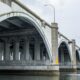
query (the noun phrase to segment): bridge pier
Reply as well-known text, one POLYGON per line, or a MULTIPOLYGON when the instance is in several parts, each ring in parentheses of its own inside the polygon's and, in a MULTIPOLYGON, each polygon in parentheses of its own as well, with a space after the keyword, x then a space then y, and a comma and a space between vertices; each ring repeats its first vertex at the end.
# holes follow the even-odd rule
POLYGON ((5 41, 5 45, 4 48, 5 46, 4 51, 4 59, 5 61, 10 60, 10 52, 9 54, 10 50, 10 43, 7 41, 9 40, 5 41))
POLYGON ((3 51, 3 43, 0 42, 0 61, 2 61, 3 51))
POLYGON ((38 39, 36 40, 35 41, 35 47, 34 51, 35 51, 34 57, 36 58, 33 59, 38 60, 40 60, 40 43, 38 39))
POLYGON ((52 26, 51 31, 51 37, 52 43, 51 41, 52 45, 52 50, 53 62, 54 65, 58 65, 53 67, 56 69, 54 70, 59 70, 58 57, 58 24, 56 23, 52 23, 51 26, 52 26))
POLYGON ((29 61, 30 54, 29 53, 29 40, 27 39, 25 39, 25 41, 23 49, 24 49, 23 52, 24 56, 26 61, 29 61))
POLYGON ((20 56, 19 53, 19 42, 17 41, 15 42, 14 51, 14 55, 13 53, 14 57, 13 56, 14 60, 18 61, 17 60, 19 61, 20 58, 18 57, 20 56))
POLYGON ((76 51, 75 44, 76 46, 75 41, 73 38, 72 43, 72 57, 71 55, 72 59, 73 69, 76 69, 77 68, 76 59, 76 51))

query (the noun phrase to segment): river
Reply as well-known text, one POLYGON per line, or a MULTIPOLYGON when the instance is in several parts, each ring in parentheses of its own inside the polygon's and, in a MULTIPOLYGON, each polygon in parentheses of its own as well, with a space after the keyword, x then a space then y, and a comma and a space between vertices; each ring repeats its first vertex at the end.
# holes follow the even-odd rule
POLYGON ((59 76, 33 76, 19 75, 0 75, 0 80, 80 80, 80 74, 73 73, 71 74, 68 73, 68 74, 61 73, 59 76))

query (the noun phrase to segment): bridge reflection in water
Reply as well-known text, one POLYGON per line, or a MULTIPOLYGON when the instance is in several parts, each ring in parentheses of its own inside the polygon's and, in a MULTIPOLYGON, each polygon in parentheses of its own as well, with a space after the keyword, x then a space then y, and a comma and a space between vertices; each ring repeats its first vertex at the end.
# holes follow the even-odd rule
POLYGON ((58 76, 32 76, 18 75, 0 75, 0 79, 3 80, 80 80, 80 74, 69 74, 63 75, 64 73, 62 75, 58 76))

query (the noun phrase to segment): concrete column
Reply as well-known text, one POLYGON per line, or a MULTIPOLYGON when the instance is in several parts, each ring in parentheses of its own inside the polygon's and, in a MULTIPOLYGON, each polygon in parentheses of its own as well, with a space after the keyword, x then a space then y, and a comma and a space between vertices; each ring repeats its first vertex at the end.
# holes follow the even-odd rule
POLYGON ((19 43, 20 42, 16 41, 14 47, 14 55, 13 53, 14 57, 14 60, 19 60, 20 59, 19 50, 19 43))
POLYGON ((35 40, 35 45, 34 56, 35 60, 40 60, 40 44, 39 40, 35 40))
POLYGON ((52 49, 53 61, 54 64, 57 64, 58 54, 58 25, 59 24, 55 23, 50 24, 52 25, 51 32, 51 39, 52 37, 51 41, 52 39, 51 45, 52 43, 52 49))
POLYGON ((3 47, 3 43, 0 42, 0 61, 2 61, 3 51, 4 50, 3 47))
MULTIPOLYGON (((57 64, 58 65, 59 64, 58 60, 59 62, 58 57, 58 24, 56 23, 52 23, 51 26, 52 26, 51 31, 51 38, 52 50, 53 63, 53 64, 57 64)), ((55 68, 54 66, 55 70, 59 70, 59 66, 55 66, 55 68)))
POLYGON ((76 68, 76 53, 75 44, 75 40, 73 38, 72 43, 72 57, 71 55, 72 59, 72 63, 74 66, 72 67, 76 68))
POLYGON ((29 60, 30 55, 29 50, 29 40, 26 39, 24 44, 24 48, 23 52, 24 58, 25 60, 29 60))
POLYGON ((10 43, 7 41, 5 41, 4 52, 4 60, 7 60, 5 61, 10 60, 10 43))

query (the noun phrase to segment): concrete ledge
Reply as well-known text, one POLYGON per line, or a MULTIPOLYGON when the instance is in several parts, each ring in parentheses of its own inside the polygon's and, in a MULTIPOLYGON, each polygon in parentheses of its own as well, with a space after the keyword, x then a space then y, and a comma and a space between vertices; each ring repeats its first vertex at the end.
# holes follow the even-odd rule
POLYGON ((63 72, 67 72, 65 73, 69 72, 67 73, 73 72, 77 72, 77 69, 71 68, 62 68, 58 71, 63 72))
POLYGON ((67 65, 69 66, 65 65, 67 66, 59 66, 60 73, 61 72, 77 72, 77 68, 76 65, 67 65))
MULTIPOLYGON (((33 64, 32 66, 0 66, 0 70, 43 70, 43 71, 46 70, 47 71, 47 70, 50 70, 50 71, 57 70, 57 69, 55 69, 56 66, 52 66, 52 65, 41 65, 41 66, 37 66, 37 65, 34 66, 33 64)), ((58 70, 58 71, 60 71, 58 70)))
POLYGON ((44 66, 0 66, 0 74, 4 75, 2 74, 9 75, 7 74, 11 75, 9 74, 14 75, 12 74, 17 75, 15 74, 19 75, 17 74, 21 75, 19 74, 23 75, 21 74, 26 75, 31 75, 36 76, 41 75, 39 76, 44 76, 49 75, 47 76, 55 75, 59 75, 59 70, 55 70, 54 66, 51 65, 50 67, 50 65, 46 66, 42 65, 44 66))
POLYGON ((19 61, 15 60, 17 61, 0 61, 0 66, 27 66, 25 65, 29 66, 33 65, 34 66, 39 65, 37 66, 44 65, 50 65, 50 62, 48 61, 28 61, 22 60, 24 61, 19 61))

